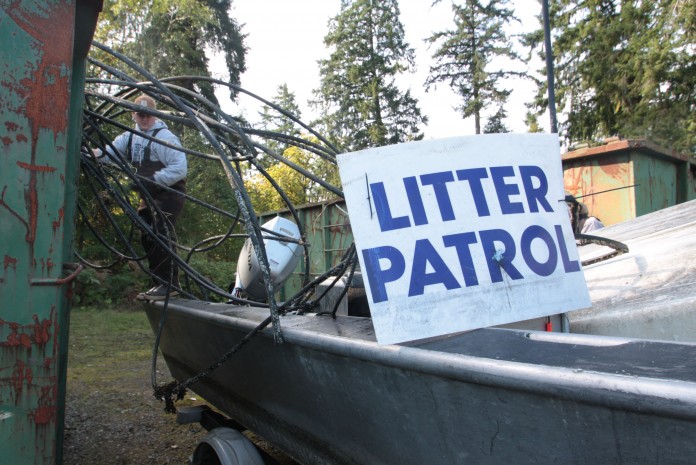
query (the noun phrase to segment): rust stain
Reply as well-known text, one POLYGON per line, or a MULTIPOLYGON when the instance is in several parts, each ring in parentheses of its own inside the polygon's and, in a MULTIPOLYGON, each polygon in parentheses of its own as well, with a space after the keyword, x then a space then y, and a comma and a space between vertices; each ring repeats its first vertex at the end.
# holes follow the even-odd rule
POLYGON ((14 122, 9 121, 4 123, 6 128, 8 132, 14 132, 18 130, 19 129, 19 125, 18 124, 14 122))
POLYGON ((598 167, 606 174, 610 177, 617 179, 623 179, 628 170, 628 167, 626 163, 620 163, 614 160, 598 160, 597 163, 598 167))
POLYGON ((32 126, 32 140, 34 147, 40 129, 49 129, 55 134, 66 131, 67 123, 67 113, 69 98, 69 77, 70 63, 65 61, 72 56, 73 34, 65 31, 61 25, 72 23, 73 11, 70 7, 70 2, 64 0, 50 4, 44 4, 44 13, 38 14, 21 8, 20 2, 14 2, 13 6, 5 9, 6 13, 15 23, 38 43, 36 47, 42 51, 41 60, 37 62, 32 78, 19 81, 22 87, 15 89, 26 101, 26 115, 32 126), (55 109, 65 109, 64 115, 55 109))
MULTIPOLYGON (((74 16, 74 9, 68 0, 63 0, 50 4, 42 4, 43 11, 30 11, 22 7, 19 1, 12 2, 10 6, 4 9, 6 15, 20 28, 34 39, 33 49, 40 52, 40 59, 32 63, 32 77, 22 79, 18 84, 11 84, 5 81, 3 85, 10 86, 24 104, 18 111, 23 112, 31 126, 31 162, 25 165, 30 171, 29 184, 24 196, 29 216, 23 223, 27 228, 26 240, 32 245, 31 249, 32 253, 36 235, 38 208, 36 169, 40 171, 53 171, 48 167, 40 167, 36 163, 36 153, 39 135, 42 130, 51 131, 55 140, 59 133, 63 133, 67 131, 69 100, 71 62, 73 43, 73 34, 65 31, 61 25, 72 23, 74 16)), ((4 201, 0 201, 0 205, 8 209, 15 216, 19 217, 4 201)))
MULTIPOLYGON (((58 317, 58 313, 56 305, 51 305, 50 317, 53 322, 54 333, 57 335, 53 338, 53 342, 52 353, 54 356, 60 353, 60 341, 58 336, 60 333, 60 322, 58 317)), ((72 289, 72 285, 68 285, 68 289, 72 289)))
POLYGON ((27 137, 23 134, 17 134, 16 139, 19 142, 28 142, 28 141, 27 137))
POLYGON ((56 414, 56 410, 55 406, 39 406, 30 414, 33 419, 34 423, 38 425, 43 425, 48 424, 54 419, 56 414))
POLYGON ((26 349, 30 349, 34 345, 41 347, 46 345, 52 337, 51 326, 57 326, 56 316, 54 310, 56 309, 52 306, 50 318, 40 320, 37 314, 32 315, 33 323, 26 325, 21 325, 16 322, 5 321, 0 319, 0 327, 7 325, 9 332, 5 341, 0 343, 0 347, 22 347, 26 349))
POLYGON ((6 147, 10 146, 13 143, 12 138, 5 136, 6 137, 2 137, 2 141, 5 146, 6 147))
POLYGON ((30 177, 29 189, 25 193, 25 200, 29 211, 29 215, 27 233, 25 237, 28 243, 32 244, 31 251, 33 256, 33 245, 35 241, 38 218, 38 195, 36 185, 37 183, 36 176, 33 172, 30 177))
POLYGON ((32 339, 35 344, 42 346, 46 344, 50 339, 51 334, 50 332, 50 328, 52 325, 52 321, 49 319, 45 319, 40 322, 38 317, 35 313, 32 317, 34 321, 33 328, 33 332, 32 339))
POLYGON ((56 171, 56 168, 54 167, 42 165, 32 165, 19 161, 15 163, 20 167, 30 171, 43 172, 51 172, 56 171))
POLYGON ((564 171, 564 188, 572 195, 579 195, 581 192, 581 188, 583 171, 581 167, 573 167, 575 168, 564 171))
POLYGON ((18 262, 18 259, 5 255, 4 258, 4 270, 7 270, 10 266, 11 268, 16 270, 16 266, 18 262))
POLYGON ((32 384, 33 378, 33 370, 29 367, 21 360, 16 360, 14 368, 12 374, 10 378, 10 383, 13 387, 15 394, 16 399, 21 392, 25 383, 25 381, 28 386, 32 384))
POLYGON ((56 383, 54 381, 51 386, 42 386, 38 401, 38 406, 30 415, 36 425, 45 425, 50 423, 55 420, 57 411, 55 403, 56 404, 57 391, 55 387, 56 383))
POLYGON ((60 228, 63 223, 64 217, 64 207, 61 207, 58 212, 58 219, 53 221, 52 224, 53 229, 54 233, 60 228))
POLYGON ((0 347, 23 347, 27 349, 31 347, 31 339, 29 335, 24 333, 19 333, 20 324, 13 322, 7 322, 3 320, 0 320, 0 326, 7 324, 9 326, 10 332, 7 337, 6 342, 0 342, 0 347))

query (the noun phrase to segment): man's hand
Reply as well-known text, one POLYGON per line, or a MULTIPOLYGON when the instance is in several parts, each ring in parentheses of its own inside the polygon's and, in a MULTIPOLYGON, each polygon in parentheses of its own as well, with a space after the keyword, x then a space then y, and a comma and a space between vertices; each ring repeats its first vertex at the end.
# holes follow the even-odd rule
POLYGON ((93 157, 97 159, 97 160, 102 159, 104 155, 101 149, 97 148, 93 148, 86 146, 82 146, 81 149, 81 154, 89 157, 93 157))

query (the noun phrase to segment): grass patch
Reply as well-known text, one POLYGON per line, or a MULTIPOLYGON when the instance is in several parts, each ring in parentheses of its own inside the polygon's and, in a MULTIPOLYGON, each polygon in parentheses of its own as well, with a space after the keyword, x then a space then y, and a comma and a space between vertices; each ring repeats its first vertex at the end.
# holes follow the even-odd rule
POLYGON ((131 382, 149 378, 148 364, 151 358, 154 337, 144 313, 138 309, 128 310, 107 307, 98 309, 94 307, 83 307, 71 310, 70 341, 68 375, 68 383, 74 382, 73 387, 84 386, 113 382, 113 385, 106 384, 101 387, 115 391, 124 390, 129 392, 131 382))
MULTIPOLYGON (((177 425, 175 415, 164 414, 164 404, 153 396, 151 384, 151 358, 155 337, 140 304, 130 303, 125 306, 108 303, 97 306, 74 307, 71 312, 67 381, 66 426, 63 463, 73 465, 109 464, 114 465, 181 465, 186 464, 197 443, 207 433, 198 425, 177 425)), ((163 384, 173 380, 161 355, 157 359, 156 383, 163 384)), ((261 440, 250 435, 253 441, 273 455, 280 464, 297 465, 261 440)), ((178 408, 205 403, 204 399, 190 391, 184 400, 176 403, 178 408)))

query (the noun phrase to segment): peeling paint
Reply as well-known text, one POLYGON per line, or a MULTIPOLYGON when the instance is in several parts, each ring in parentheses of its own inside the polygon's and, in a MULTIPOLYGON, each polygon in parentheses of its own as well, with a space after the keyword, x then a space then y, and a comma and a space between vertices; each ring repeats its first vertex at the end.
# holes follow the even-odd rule
POLYGON ((32 384, 33 378, 33 370, 29 367, 21 360, 16 360, 16 362, 12 374, 10 378, 10 383, 12 386, 14 391, 15 399, 19 399, 19 395, 22 391, 25 384, 28 386, 32 384))
POLYGON ((27 349, 31 347, 31 340, 28 334, 18 332, 19 324, 12 322, 5 322, 4 320, 0 320, 0 330, 3 325, 7 324, 9 326, 10 332, 7 337, 5 342, 0 342, 0 347, 15 347, 22 346, 27 349))
POLYGON ((16 322, 11 322, 0 319, 0 333, 4 332, 3 326, 7 326, 9 330, 5 341, 0 343, 0 347, 22 347, 29 350, 34 344, 40 348, 46 345, 52 336, 51 327, 54 326, 54 312, 52 307, 51 318, 45 319, 40 319, 35 313, 32 317, 33 323, 26 325, 21 325, 16 322))
POLYGON ((19 167, 30 171, 43 172, 52 172, 56 171, 56 167, 46 166, 36 165, 32 165, 19 161, 15 162, 19 167))
POLYGON ((49 340, 51 336, 50 329, 52 323, 50 319, 46 319, 39 321, 39 317, 35 314, 31 317, 34 321, 33 330, 33 336, 32 338, 34 343, 40 346, 45 345, 49 340))
POLYGON ((52 224, 53 231, 54 233, 62 226, 64 218, 64 207, 60 207, 58 211, 58 219, 53 221, 52 224))
MULTIPOLYGON (((11 234, 4 238, 3 259, 4 275, 0 277, 0 296, 7 304, 0 316, 0 429, 10 434, 0 434, 0 463, 60 464, 62 445, 67 341, 60 332, 60 326, 69 322, 62 291, 71 292, 60 278, 46 276, 60 271, 71 252, 63 236, 73 223, 74 192, 66 190, 66 178, 74 188, 77 174, 68 160, 68 149, 77 145, 77 133, 68 132, 73 125, 79 133, 79 114, 70 114, 71 102, 77 110, 82 96, 72 75, 75 28, 84 29, 84 24, 75 24, 75 15, 81 8, 91 15, 93 2, 76 3, 72 0, 10 0, 4 3, 2 15, 3 67, 0 83, 0 99, 4 104, 1 112, 10 120, 0 123, 0 151, 5 159, 5 169, 0 172, 0 219, 11 234)), ((90 39, 82 36, 80 46, 88 47, 90 39)))
POLYGON ((31 79, 22 79, 19 86, 15 86, 14 90, 26 100, 25 113, 32 125, 32 144, 35 148, 40 129, 47 129, 55 134, 66 131, 67 121, 67 110, 69 106, 70 72, 65 60, 72 56, 73 34, 64 32, 62 24, 70 24, 73 14, 70 1, 60 1, 45 6, 46 10, 41 14, 29 14, 30 12, 12 8, 4 10, 8 17, 37 42, 36 47, 42 51, 41 59, 38 63, 31 79), (66 108, 66 115, 62 115, 54 108, 66 108), (50 92, 45 88, 50 86, 50 92))
POLYGON ((16 270, 17 262, 18 264, 18 259, 5 255, 4 260, 4 270, 6 270, 10 267, 11 267, 16 270))
POLYGON ((42 386, 40 390, 41 391, 38 400, 39 406, 30 413, 30 416, 36 425, 45 425, 54 421, 56 417, 56 411, 57 411, 55 403, 56 397, 56 390, 53 384, 48 386, 42 386))
POLYGON ((625 162, 621 163, 613 159, 597 159, 597 165, 601 170, 605 174, 610 177, 619 180, 623 181, 626 177, 629 171, 629 165, 625 162))

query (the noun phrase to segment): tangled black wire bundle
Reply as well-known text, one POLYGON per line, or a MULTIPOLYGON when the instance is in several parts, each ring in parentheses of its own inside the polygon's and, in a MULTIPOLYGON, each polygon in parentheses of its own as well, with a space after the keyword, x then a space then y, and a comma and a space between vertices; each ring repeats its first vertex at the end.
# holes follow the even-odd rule
MULTIPOLYGON (((271 149, 272 141, 287 147, 294 146, 318 156, 335 166, 338 150, 313 129, 276 105, 237 86, 210 77, 188 76, 157 78, 125 56, 99 43, 93 43, 102 60, 90 56, 89 63, 95 77, 86 79, 81 167, 90 205, 78 202, 78 212, 83 222, 113 257, 113 263, 92 263, 80 256, 82 263, 103 269, 123 260, 136 262, 141 269, 157 280, 142 263, 143 258, 132 245, 135 232, 147 234, 162 247, 167 249, 183 275, 181 292, 186 298, 208 300, 214 295, 231 303, 269 308, 269 318, 210 367, 189 380, 158 386, 155 380, 156 360, 160 334, 165 322, 168 299, 164 301, 164 309, 153 353, 152 382, 156 397, 166 401, 166 410, 175 411, 172 399, 182 397, 186 388, 201 379, 239 350, 249 338, 271 323, 276 342, 281 343, 283 339, 278 315, 293 311, 304 313, 327 293, 314 297, 315 287, 330 277, 335 277, 334 284, 344 275, 353 276, 357 262, 354 244, 350 246, 338 264, 315 278, 310 280, 308 243, 296 207, 260 161, 260 155, 286 165, 325 190, 328 198, 344 197, 340 187, 329 183, 271 149), (128 131, 164 145, 169 144, 135 130, 125 115, 135 110, 150 113, 162 120, 197 132, 205 142, 206 152, 176 147, 190 156, 208 161, 211 170, 226 178, 236 203, 235 210, 230 211, 187 194, 186 201, 221 216, 229 225, 226 234, 199 238, 191 244, 175 243, 170 231, 155 231, 137 214, 137 200, 128 185, 143 192, 143 200, 151 210, 161 214, 144 187, 147 180, 140 178, 111 142, 115 134, 128 131), (300 231, 299 243, 304 249, 303 288, 280 304, 276 302, 264 241, 272 238, 274 233, 261 227, 244 182, 244 175, 250 171, 263 175, 281 198, 300 231), (208 252, 235 237, 251 241, 264 279, 268 302, 253 301, 233 293, 228 283, 215 283, 191 266, 190 259, 194 254, 208 252), (292 121, 308 135, 307 139, 254 127, 227 113, 216 103, 196 90, 204 87, 224 89, 240 98, 256 99, 268 109, 292 121), (104 239, 104 231, 92 224, 94 208, 107 222, 115 241, 104 239), (144 109, 133 104, 133 97, 142 94, 150 95, 157 103, 157 109, 144 109), (94 149, 118 154, 114 164, 98 163, 94 149), (126 226, 115 218, 115 212, 128 219, 126 226)), ((166 285, 175 286, 171 279, 166 285)))

